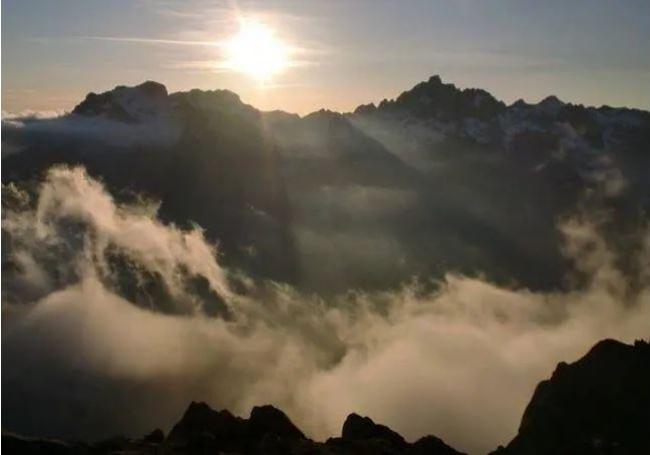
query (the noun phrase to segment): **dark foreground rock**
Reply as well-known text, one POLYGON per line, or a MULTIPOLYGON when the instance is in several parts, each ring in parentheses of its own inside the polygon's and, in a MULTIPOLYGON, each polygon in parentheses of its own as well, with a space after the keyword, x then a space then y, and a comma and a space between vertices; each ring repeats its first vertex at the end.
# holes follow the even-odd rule
MULTIPOLYGON (((643 341, 628 345, 612 340, 604 340, 595 345, 584 357, 572 364, 560 363, 550 379, 539 384, 524 414, 518 434, 506 447, 499 447, 493 455, 582 454, 588 455, 650 454, 650 343, 643 341)), ((343 424, 341 436, 329 439, 325 442, 316 442, 306 437, 281 410, 269 405, 253 408, 248 419, 236 416, 226 410, 214 410, 204 403, 192 402, 180 420, 166 437, 159 428, 140 439, 115 438, 90 445, 81 443, 29 438, 3 432, 2 447, 8 453, 31 454, 248 454, 341 455, 345 454, 374 455, 406 454, 411 455, 452 455, 460 453, 435 436, 427 436, 411 443, 386 426, 376 423, 368 417, 350 414, 343 424)))
POLYGON ((603 340, 594 346, 584 357, 572 364, 560 363, 550 379, 539 384, 523 416, 518 434, 506 448, 501 448, 493 453, 499 455, 522 454, 650 454, 650 343, 638 340, 633 346, 610 340, 603 340))
POLYGON ((62 455, 81 454, 90 453, 90 447, 84 445, 52 439, 43 439, 29 438, 3 431, 1 448, 5 453, 33 455, 40 454, 62 455))
POLYGON ((216 411, 204 403, 192 402, 180 420, 166 437, 159 428, 141 439, 131 440, 121 436, 90 445, 52 440, 26 438, 10 433, 2 433, 2 447, 9 453, 69 455, 86 454, 235 454, 283 455, 287 454, 302 455, 341 455, 348 454, 371 455, 411 454, 452 455, 461 454, 434 436, 427 436, 413 443, 406 442, 402 436, 385 426, 377 424, 367 417, 351 414, 344 423, 341 437, 331 438, 324 442, 316 442, 306 437, 281 410, 269 405, 254 407, 248 419, 236 416, 226 410, 216 411))
POLYGON ((164 447, 173 453, 202 453, 206 452, 251 453, 284 453, 295 452, 298 448, 312 444, 304 435, 289 419, 283 412, 269 405, 253 408, 249 419, 245 419, 235 416, 226 410, 216 411, 210 408, 207 404, 192 402, 180 421, 173 428, 164 442, 164 447))

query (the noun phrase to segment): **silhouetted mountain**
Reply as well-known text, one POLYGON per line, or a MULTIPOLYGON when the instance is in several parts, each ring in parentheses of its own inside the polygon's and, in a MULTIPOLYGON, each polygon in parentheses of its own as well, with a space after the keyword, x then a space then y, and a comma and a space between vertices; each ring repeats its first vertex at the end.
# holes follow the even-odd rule
POLYGON ((465 138, 482 143, 495 143, 507 147, 513 136, 526 131, 540 131, 558 138, 570 136, 573 140, 584 141, 589 145, 600 148, 630 139, 625 135, 640 133, 645 138, 649 137, 650 113, 636 109, 603 107, 597 108, 565 103, 552 94, 535 105, 519 100, 508 107, 483 89, 459 89, 455 85, 443 83, 439 76, 433 76, 427 81, 419 84, 392 100, 384 100, 377 106, 371 104, 359 106, 353 113, 358 116, 370 116, 407 119, 411 122, 426 122, 428 127, 439 130, 446 134, 465 138))
POLYGON ((5 432, 2 436, 2 447, 14 453, 39 454, 106 454, 110 453, 153 454, 163 453, 176 454, 199 454, 216 453, 269 455, 304 454, 342 455, 347 454, 374 455, 405 454, 452 455, 461 454, 445 444, 438 438, 427 436, 410 445, 402 437, 385 426, 376 424, 369 418, 352 414, 345 420, 341 438, 331 438, 323 443, 311 441, 297 428, 281 410, 269 405, 253 408, 248 419, 238 418, 226 410, 216 411, 204 403, 192 402, 180 420, 165 438, 161 430, 157 430, 141 439, 133 440, 117 437, 94 444, 76 443, 42 439, 32 439, 5 432))
POLYGON ((438 75, 431 77, 428 81, 420 83, 411 89, 401 94, 394 100, 385 100, 380 103, 376 110, 370 105, 359 106, 354 113, 395 112, 406 112, 420 119, 433 119, 445 121, 451 121, 469 117, 486 120, 490 120, 505 111, 506 107, 504 103, 495 99, 490 93, 480 89, 458 89, 454 84, 444 84, 438 75))
POLYGON ((165 442, 165 447, 174 453, 218 453, 222 452, 233 453, 267 453, 271 454, 298 453, 315 445, 293 424, 283 412, 271 406, 254 407, 248 420, 233 416, 227 411, 214 411, 204 403, 192 403, 179 423, 174 426, 165 442))
POLYGON ((162 116, 169 107, 167 98, 168 94, 165 86, 156 82, 148 81, 135 87, 118 86, 113 90, 101 94, 89 93, 84 100, 73 109, 72 114, 76 114, 91 117, 102 117, 123 122, 137 122, 144 121, 151 117, 162 116))
MULTIPOLYGON (((611 340, 602 340, 583 357, 572 364, 560 363, 550 379, 539 384, 524 414, 518 434, 506 448, 501 447, 492 453, 501 455, 558 454, 644 454, 650 452, 650 343, 638 340, 633 346, 611 340)), ((228 453, 237 454, 346 454, 376 455, 383 454, 451 455, 461 454, 434 436, 426 436, 412 443, 407 442, 402 436, 384 425, 377 424, 367 417, 350 414, 343 424, 341 436, 329 439, 325 442, 315 442, 305 436, 282 411, 269 405, 253 408, 248 419, 235 416, 226 410, 216 411, 204 403, 192 402, 180 420, 165 438, 161 430, 157 430, 141 439, 134 440, 118 437, 94 444, 89 444, 27 438, 4 432, 2 438, 3 448, 13 453, 44 454, 128 453, 137 454, 171 453, 176 454, 228 453)))
POLYGON ((569 266, 560 250, 556 222, 583 208, 612 212, 606 227, 629 251, 637 247, 628 239, 644 222, 650 209, 649 172, 650 113, 632 109, 596 108, 568 104, 550 96, 536 105, 520 101, 508 106, 481 89, 460 89, 434 76, 390 101, 360 107, 351 115, 322 110, 302 117, 281 112, 262 112, 242 102, 236 94, 226 90, 168 93, 163 85, 150 81, 135 87, 119 87, 101 94, 89 94, 70 114, 50 119, 27 118, 3 120, 3 182, 32 188, 44 171, 55 164, 83 165, 92 176, 100 177, 119 200, 140 194, 160 202, 160 217, 181 226, 200 224, 209 239, 219 243, 224 263, 258 278, 282 281, 322 294, 342 292, 350 288, 379 289, 394 287, 414 276, 439 278, 449 271, 471 275, 483 274, 499 283, 515 283, 535 289, 561 288, 569 266), (401 257, 397 268, 384 256, 401 257), (319 267, 310 266, 312 257, 319 257, 319 267))
POLYGON ((501 455, 514 454, 519 455, 560 453, 575 454, 637 454, 650 453, 650 343, 638 340, 632 347, 614 340, 603 340, 596 345, 581 359, 571 364, 560 363, 550 379, 539 384, 523 416, 518 434, 506 447, 493 453, 501 455))

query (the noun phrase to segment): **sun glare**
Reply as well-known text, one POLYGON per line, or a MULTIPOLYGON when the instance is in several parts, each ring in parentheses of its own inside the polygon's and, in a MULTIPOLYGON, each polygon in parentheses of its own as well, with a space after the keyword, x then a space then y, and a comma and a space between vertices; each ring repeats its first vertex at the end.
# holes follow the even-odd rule
POLYGON ((288 66, 289 60, 288 47, 276 37, 274 31, 265 25, 253 20, 241 20, 239 32, 224 44, 224 48, 226 56, 226 66, 231 69, 248 75, 262 82, 267 81, 273 76, 281 72, 288 66))

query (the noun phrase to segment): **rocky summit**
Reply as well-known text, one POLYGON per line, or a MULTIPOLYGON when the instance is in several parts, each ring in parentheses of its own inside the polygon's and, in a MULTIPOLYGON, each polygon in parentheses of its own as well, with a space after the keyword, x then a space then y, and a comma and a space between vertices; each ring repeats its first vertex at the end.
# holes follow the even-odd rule
MULTIPOLYGON (((616 454, 650 454, 650 343, 641 340, 629 345, 613 340, 603 340, 595 345, 584 357, 571 364, 561 362, 550 378, 539 384, 523 416, 518 434, 507 446, 498 448, 492 455, 583 454, 595 455, 616 454)), ((312 441, 280 410, 270 405, 254 407, 247 419, 233 415, 227 410, 215 410, 205 403, 192 402, 179 421, 166 436, 159 428, 140 439, 118 437, 92 444, 54 440, 33 439, 6 432, 2 436, 2 446, 8 453, 35 454, 233 454, 330 454, 389 455, 393 454, 434 455, 462 454, 435 436, 426 436, 409 443, 397 432, 366 417, 352 413, 344 422, 340 436, 321 442, 312 441)))

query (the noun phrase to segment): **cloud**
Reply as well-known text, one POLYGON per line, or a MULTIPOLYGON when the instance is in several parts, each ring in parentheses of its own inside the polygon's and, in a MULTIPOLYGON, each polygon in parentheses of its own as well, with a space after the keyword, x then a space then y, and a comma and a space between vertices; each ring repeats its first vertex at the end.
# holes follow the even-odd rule
POLYGON ((221 45, 217 42, 213 41, 180 40, 139 37, 97 36, 88 36, 86 37, 77 37, 81 39, 117 42, 134 43, 161 45, 188 46, 198 46, 217 47, 221 45))
MULTIPOLYGON (((4 251, 3 279, 39 285, 38 295, 3 286, 2 380, 6 428, 36 433, 96 438, 121 432, 142 433, 156 426, 170 427, 190 400, 202 400, 244 415, 255 404, 270 402, 279 406, 313 437, 322 438, 338 433, 345 414, 354 410, 393 427, 411 439, 433 432, 464 451, 484 452, 514 436, 520 416, 537 382, 549 375, 558 360, 574 360, 599 338, 613 337, 628 341, 649 335, 650 297, 648 257, 650 242, 647 231, 640 232, 646 249, 639 251, 633 277, 616 268, 616 253, 599 234, 599 224, 586 219, 573 219, 562 226, 566 249, 579 271, 590 276, 585 287, 564 292, 534 292, 500 287, 482 280, 449 274, 434 287, 414 282, 396 291, 347 293, 324 300, 279 283, 254 284, 244 275, 220 266, 218 248, 206 242, 199 227, 187 231, 159 222, 151 206, 117 204, 100 183, 88 177, 81 167, 51 169, 30 203, 3 210, 4 251), (222 306, 211 312, 210 301, 222 306)), ((385 198, 398 204, 402 193, 360 193, 349 196, 348 207, 363 205, 364 198, 385 198)))
POLYGON ((48 110, 40 111, 28 110, 24 110, 16 113, 14 112, 2 111, 2 121, 11 121, 13 120, 18 121, 28 119, 45 119, 54 118, 62 116, 66 114, 66 112, 62 110, 48 110))
POLYGON ((95 140, 103 144, 121 147, 148 145, 168 146, 172 145, 179 139, 182 127, 177 120, 167 116, 162 116, 145 120, 137 123, 126 123, 98 116, 94 117, 86 117, 60 112, 41 112, 28 111, 18 114, 3 114, 2 123, 3 138, 2 143, 3 149, 8 146, 10 153, 3 152, 4 157, 22 150, 25 144, 29 144, 40 141, 44 138, 46 142, 56 136, 55 144, 60 144, 62 140, 95 140))

